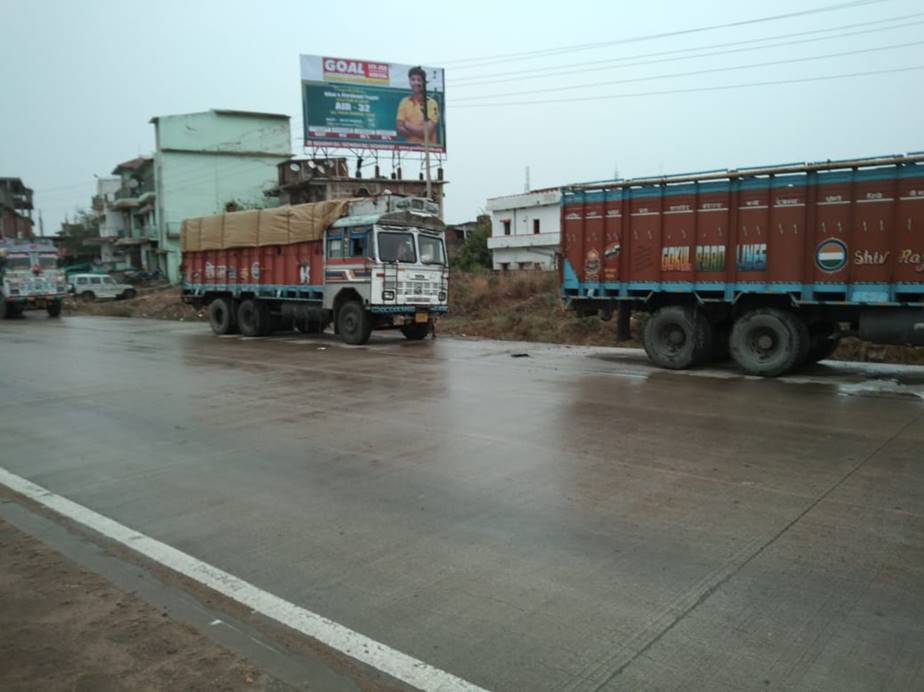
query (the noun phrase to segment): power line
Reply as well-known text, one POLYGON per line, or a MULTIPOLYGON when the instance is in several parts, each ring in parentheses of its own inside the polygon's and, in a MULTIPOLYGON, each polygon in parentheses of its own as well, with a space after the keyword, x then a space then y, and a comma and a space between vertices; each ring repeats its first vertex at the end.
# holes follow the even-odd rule
POLYGON ((885 46, 812 56, 739 65, 657 75, 564 86, 494 94, 457 99, 452 103, 456 104, 492 98, 501 98, 542 93, 557 92, 596 87, 672 78, 685 77, 756 68, 812 61, 824 59, 892 50, 924 44, 923 40, 885 46))
POLYGON ((538 105, 557 103, 568 103, 667 95, 728 90, 765 86, 815 82, 840 79, 924 70, 924 64, 905 67, 873 71, 849 73, 816 77, 743 83, 739 84, 664 90, 657 91, 601 95, 597 96, 493 103, 464 104, 457 107, 461 108, 489 108, 505 106, 538 105))
POLYGON ((843 2, 811 9, 763 17, 666 32, 643 35, 607 41, 572 45, 532 51, 526 51, 462 59, 440 61, 434 64, 453 65, 464 65, 455 69, 468 69, 506 61, 515 61, 536 57, 588 50, 603 47, 692 34, 721 29, 745 26, 760 23, 847 9, 886 2, 891 0, 852 0, 848 2, 843 2), (474 63, 465 67, 465 63, 474 63))
POLYGON ((477 85, 490 84, 558 76, 568 76, 573 74, 573 69, 596 65, 600 66, 580 70, 588 72, 690 59, 787 46, 905 28, 924 23, 920 21, 814 38, 704 53, 633 62, 625 61, 654 57, 675 55, 701 50, 762 43, 780 38, 812 35, 850 28, 886 23, 924 16, 924 12, 872 22, 850 24, 832 28, 778 35, 755 39, 716 44, 691 48, 662 51, 618 58, 591 61, 508 72, 460 80, 461 83, 454 84, 454 88, 464 88, 477 85), (494 77, 509 77, 504 79, 491 79, 494 77))

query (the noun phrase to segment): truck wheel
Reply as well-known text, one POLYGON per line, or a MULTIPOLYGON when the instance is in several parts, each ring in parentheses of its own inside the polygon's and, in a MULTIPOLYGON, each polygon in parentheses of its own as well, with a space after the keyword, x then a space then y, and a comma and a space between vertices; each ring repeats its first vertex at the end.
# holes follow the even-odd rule
POLYGON ((839 327, 836 323, 824 322, 812 326, 810 330, 810 343, 806 362, 811 363, 816 363, 830 357, 838 347, 841 336, 839 327))
POLYGON ((367 343, 371 335, 372 325, 369 316, 358 301, 350 301, 342 305, 337 314, 337 325, 339 334, 345 343, 352 345, 361 345, 367 343))
POLYGON ((429 323, 414 323, 401 326, 401 331, 406 338, 413 341, 418 340, 423 340, 428 334, 430 330, 430 326, 429 323))
POLYGON ((761 308, 746 313, 737 319, 733 326, 730 339, 731 354, 736 363, 749 374, 770 377, 778 376, 800 365, 808 354, 807 329, 802 319, 788 311, 772 308, 761 308))
POLYGON ((248 337, 265 336, 271 332, 271 316, 267 305, 260 300, 252 299, 248 299, 241 302, 238 308, 237 317, 237 321, 241 334, 248 337))
POLYGON ((668 306, 659 309, 649 317, 645 325, 643 336, 643 345, 650 360, 661 367, 672 369, 685 369, 705 359, 711 353, 712 337, 712 326, 699 311, 681 306, 668 306))
POLYGON ((62 301, 56 301, 55 302, 49 303, 46 308, 48 316, 52 318, 56 318, 60 316, 62 311, 62 301))
POLYGON ((79 295, 79 299, 84 302, 94 302, 96 297, 94 291, 84 291, 79 295))
POLYGON ((216 298, 208 305, 208 317, 211 329, 217 335, 222 335, 237 333, 237 317, 231 300, 227 298, 216 298))
POLYGON ((136 291, 133 289, 127 289, 122 293, 121 299, 126 300, 130 300, 136 298, 136 291))
POLYGON ((12 303, 5 303, 3 315, 5 319, 13 319, 21 316, 22 312, 16 304, 12 303))

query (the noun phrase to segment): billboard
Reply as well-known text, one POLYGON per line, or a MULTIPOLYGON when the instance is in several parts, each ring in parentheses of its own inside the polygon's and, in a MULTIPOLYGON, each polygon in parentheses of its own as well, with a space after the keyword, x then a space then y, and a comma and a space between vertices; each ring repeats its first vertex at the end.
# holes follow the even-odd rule
POLYGON ((430 124, 429 149, 435 152, 446 152, 444 69, 336 57, 300 55, 300 64, 303 107, 303 133, 305 145, 419 151, 424 149, 424 117, 422 93, 425 76, 427 93, 427 114, 430 124))

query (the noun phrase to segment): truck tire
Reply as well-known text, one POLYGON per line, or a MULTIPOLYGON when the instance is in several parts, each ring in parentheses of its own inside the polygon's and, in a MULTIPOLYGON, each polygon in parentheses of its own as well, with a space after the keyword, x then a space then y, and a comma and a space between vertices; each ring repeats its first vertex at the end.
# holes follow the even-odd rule
POLYGON ((56 318, 60 316, 62 311, 62 301, 55 301, 48 304, 46 309, 48 316, 52 318, 56 318))
POLYGON ((208 305, 208 317, 210 326, 213 332, 217 335, 222 335, 237 333, 237 317, 233 303, 230 298, 216 298, 208 305))
POLYGON ((667 306, 659 309, 650 316, 645 325, 643 333, 643 345, 650 360, 661 367, 672 369, 686 369, 710 356, 712 344, 712 327, 704 315, 697 310, 681 306, 667 306))
POLYGON ((248 337, 267 336, 272 330, 271 317, 268 307, 264 302, 256 299, 247 299, 240 303, 237 313, 237 321, 241 334, 248 337))
POLYGON ((402 333, 408 340, 414 341, 419 340, 423 340, 428 334, 430 330, 430 323, 413 323, 404 325, 400 328, 402 333))
POLYGON ((746 313, 737 319, 733 326, 730 339, 730 348, 733 359, 746 373, 767 377, 776 377, 802 364, 808 353, 808 330, 801 318, 788 311, 772 308, 759 308, 746 313))
POLYGON ((824 322, 812 326, 809 331, 810 333, 810 343, 806 361, 808 363, 816 363, 830 357, 838 347, 841 336, 839 327, 836 323, 824 322))
POLYGON ((367 343, 371 335, 372 324, 368 314, 359 302, 352 300, 343 304, 337 314, 337 324, 338 332, 345 343, 352 345, 361 345, 367 343))
POLYGON ((120 297, 120 299, 125 300, 130 300, 135 298, 137 294, 134 289, 126 289, 120 297))
POLYGON ((19 317, 22 315, 22 311, 16 304, 12 303, 5 303, 4 306, 3 315, 4 319, 14 319, 19 317))
POLYGON ((83 292, 79 294, 79 299, 83 302, 91 302, 95 301, 96 297, 94 292, 89 290, 83 292))

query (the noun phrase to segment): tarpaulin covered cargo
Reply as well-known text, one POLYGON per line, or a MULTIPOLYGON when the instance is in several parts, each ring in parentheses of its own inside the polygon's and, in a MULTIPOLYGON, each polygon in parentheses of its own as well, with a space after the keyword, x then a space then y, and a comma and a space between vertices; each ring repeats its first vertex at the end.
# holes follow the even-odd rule
POLYGON ((287 245, 301 242, 321 240, 325 228, 346 214, 352 199, 340 199, 314 203, 218 214, 184 220, 181 229, 181 248, 185 252, 261 247, 273 245, 287 245))

